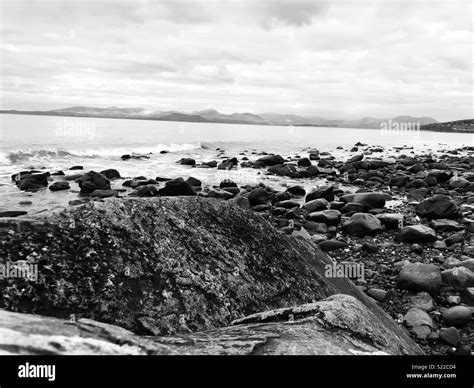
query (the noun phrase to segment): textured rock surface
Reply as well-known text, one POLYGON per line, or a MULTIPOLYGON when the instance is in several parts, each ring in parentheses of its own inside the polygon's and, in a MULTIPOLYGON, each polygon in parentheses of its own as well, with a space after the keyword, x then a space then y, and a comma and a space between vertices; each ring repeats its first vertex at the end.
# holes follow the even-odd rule
POLYGON ((0 307, 10 310, 66 318, 73 314, 78 318, 88 318, 120 326, 137 334, 158 335, 195 332, 225 326, 232 321, 257 312, 309 303, 339 293, 356 296, 399 340, 401 348, 407 347, 412 354, 418 349, 385 312, 347 279, 324 277, 325 265, 333 262, 310 241, 281 235, 261 216, 224 201, 195 197, 151 198, 106 199, 30 218, 1 219, 0 224, 0 257, 4 260, 22 260, 38 264, 38 282, 20 278, 1 278, 0 307))
POLYGON ((141 337, 119 327, 86 319, 81 319, 75 322, 27 314, 14 313, 0 310, 0 354, 136 354, 140 355, 155 354, 175 355, 180 354, 242 355, 255 354, 353 355, 382 354, 414 354, 422 352, 410 341, 402 340, 379 320, 370 310, 354 297, 338 294, 318 302, 295 307, 275 310, 253 315, 234 322, 232 326, 197 333, 160 337, 141 337))

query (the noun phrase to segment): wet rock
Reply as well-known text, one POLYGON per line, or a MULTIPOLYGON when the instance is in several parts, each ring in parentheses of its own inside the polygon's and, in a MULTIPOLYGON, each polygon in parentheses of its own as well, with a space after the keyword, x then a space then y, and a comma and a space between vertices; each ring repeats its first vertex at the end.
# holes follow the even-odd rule
POLYGON ((439 334, 439 337, 440 341, 452 346, 458 346, 461 341, 461 338, 459 330, 454 327, 450 327, 448 328, 442 329, 439 334))
POLYGON ((265 204, 269 202, 271 202, 275 195, 275 194, 261 187, 258 187, 250 192, 248 195, 248 199, 250 203, 251 206, 255 206, 261 204, 265 204))
POLYGON ((9 210, 11 211, 0 211, 0 217, 16 217, 27 214, 29 212, 25 211, 9 210))
POLYGON ((83 176, 85 174, 79 173, 81 174, 73 174, 64 176, 64 179, 67 181, 75 181, 83 176))
POLYGON ((447 247, 445 242, 443 241, 438 240, 434 242, 433 243, 432 247, 435 249, 440 250, 445 250, 447 247))
POLYGON ((296 207, 299 208, 300 206, 298 202, 293 200, 286 200, 275 203, 275 206, 280 207, 287 209, 291 209, 296 207))
POLYGON ((450 178, 449 182, 449 186, 452 188, 461 188, 469 184, 469 181, 466 179, 462 177, 458 177, 454 176, 455 177, 450 178))
POLYGON ((418 189, 414 189, 409 191, 408 196, 411 199, 417 200, 418 201, 423 199, 427 197, 430 192, 430 190, 426 188, 422 188, 418 189))
POLYGON ((121 178, 120 173, 115 169, 107 169, 100 172, 100 174, 104 176, 108 179, 110 180, 119 179, 121 178))
POLYGON ((318 198, 320 199, 315 199, 305 203, 301 208, 311 213, 327 209, 329 208, 329 203, 326 199, 322 198, 318 198))
POLYGON ((342 249, 344 249, 348 246, 345 242, 336 240, 327 240, 318 244, 319 248, 323 251, 326 252, 330 252, 342 249))
POLYGON ((414 332, 418 339, 426 339, 431 332, 434 327, 434 324, 430 316, 424 311, 420 309, 416 308, 411 308, 406 314, 403 319, 404 323, 410 330, 414 332))
POLYGON ((57 181, 59 182, 55 182, 49 186, 49 189, 52 191, 57 191, 70 189, 70 186, 68 182, 66 181, 57 181))
POLYGON ((91 197, 99 198, 103 198, 114 197, 118 195, 118 191, 116 190, 95 190, 91 193, 91 197))
POLYGON ((224 179, 224 180, 220 182, 219 186, 221 189, 224 188, 235 187, 239 187, 236 185, 238 184, 233 181, 229 179, 224 179))
POLYGON ((288 176, 293 172, 295 172, 295 168, 293 166, 293 168, 288 165, 282 165, 278 164, 280 165, 275 165, 268 168, 268 172, 274 174, 281 176, 288 176))
POLYGON ((425 292, 420 292, 415 295, 410 297, 410 305, 415 308, 420 309, 426 312, 430 312, 431 311, 435 308, 433 299, 429 293, 425 292))
POLYGON ((343 232, 347 234, 356 236, 361 237, 369 235, 371 236, 376 234, 382 231, 382 226, 380 221, 374 216, 370 214, 362 213, 357 213, 352 215, 350 219, 344 222, 342 228, 343 232))
POLYGON ((396 241, 400 242, 413 243, 423 243, 432 242, 436 240, 436 232, 431 228, 424 225, 418 224, 420 225, 415 225, 407 226, 401 229, 399 233, 396 237, 396 241))
POLYGON ((358 155, 356 155, 352 156, 348 161, 347 159, 347 163, 352 163, 357 162, 363 160, 364 156, 365 155, 360 154, 358 155))
POLYGON ((474 286, 474 273, 467 268, 461 266, 450 269, 441 272, 443 282, 448 285, 452 287, 456 290, 463 291, 465 288, 474 286))
POLYGON ((348 202, 350 203, 346 203, 340 210, 344 213, 352 213, 350 214, 364 212, 369 209, 364 205, 360 203, 352 202, 348 202))
POLYGON ((433 219, 430 224, 432 228, 436 230, 441 232, 454 231, 462 229, 462 226, 457 222, 453 220, 445 219, 433 219))
POLYGON ((230 193, 235 196, 236 195, 240 193, 240 188, 236 187, 224 187, 221 189, 230 193))
POLYGON ((140 186, 135 190, 129 194, 130 196, 141 197, 153 197, 158 195, 158 189, 153 185, 142 185, 144 186, 140 186))
POLYGON ((467 287, 463 293, 462 296, 462 300, 470 306, 474 306, 474 287, 467 287))
POLYGON ((331 185, 326 185, 318 188, 312 191, 306 196, 305 201, 306 202, 312 201, 312 200, 320 198, 323 198, 330 202, 334 200, 334 187, 331 185))
POLYGON ((305 227, 311 235, 318 234, 324 234, 328 232, 328 228, 326 224, 324 223, 315 222, 311 221, 308 221, 305 223, 305 227))
POLYGON ((225 190, 215 188, 217 189, 211 189, 207 194, 208 197, 211 198, 217 198, 227 200, 233 198, 234 196, 233 194, 225 190))
POLYGON ((449 196, 439 194, 424 200, 419 203, 416 208, 416 212, 420 217, 432 219, 447 218, 454 218, 458 216, 458 209, 455 203, 449 196))
POLYGON ((447 303, 451 306, 459 305, 461 302, 461 297, 458 295, 449 295, 447 299, 447 303))
POLYGON ((412 291, 427 291, 432 295, 436 295, 441 285, 442 280, 440 268, 434 264, 416 263, 411 263, 403 266, 396 280, 397 282, 397 286, 402 289, 406 289, 412 291))
POLYGON ((311 166, 311 161, 307 158, 303 158, 299 159, 297 163, 299 167, 306 167, 311 166))
POLYGON ((218 170, 230 170, 234 167, 234 163, 232 161, 228 160, 222 162, 217 165, 218 170))
POLYGON ((368 295, 375 299, 379 301, 383 301, 386 297, 387 295, 387 291, 377 288, 372 288, 367 291, 367 293, 368 295))
POLYGON ((48 186, 48 177, 51 175, 48 173, 38 173, 22 172, 17 174, 12 177, 20 190, 33 192, 41 189, 48 186))
POLYGON ((76 180, 81 188, 81 194, 86 195, 91 193, 96 190, 111 190, 110 181, 106 177, 94 171, 90 171, 76 180))
POLYGON ((186 180, 187 183, 194 187, 200 187, 202 186, 202 182, 198 179, 191 176, 192 177, 188 177, 186 180))
POLYGON ((341 219, 341 213, 337 210, 322 210, 324 211, 319 211, 308 214, 306 218, 311 221, 324 223, 329 226, 333 226, 338 225, 341 219))
POLYGON ((179 160, 178 163, 182 165, 187 165, 192 166, 196 165, 196 163, 195 159, 189 158, 183 158, 179 160))
POLYGON ((382 225, 384 225, 386 229, 399 229, 401 225, 402 227, 404 222, 404 218, 403 214, 399 213, 382 213, 384 214, 379 214, 375 216, 381 221, 382 225))
POLYGON ((444 182, 448 181, 450 178, 450 173, 446 171, 440 170, 431 170, 427 172, 427 177, 432 177, 436 178, 437 181, 441 183, 444 182))
POLYGON ((77 166, 73 166, 68 169, 70 170, 83 170, 83 166, 75 165, 77 166))
POLYGON ((346 203, 357 203, 361 204, 365 206, 369 209, 378 208, 384 208, 386 200, 386 195, 382 193, 368 192, 370 193, 362 193, 350 194, 340 197, 340 200, 346 203))
POLYGON ((175 179, 165 183, 165 187, 157 191, 159 196, 195 196, 196 194, 191 185, 187 182, 182 179, 175 179))
POLYGON ((303 187, 299 186, 290 186, 286 191, 290 194, 294 196, 304 196, 306 193, 305 189, 303 187))
POLYGON ((284 159, 279 155, 266 155, 256 160, 256 163, 265 166, 271 166, 280 165, 284 163, 284 159))
POLYGON ((445 239, 445 242, 448 247, 457 243, 460 243, 464 241, 464 232, 461 232, 451 235, 445 239))
POLYGON ((250 203, 247 197, 246 197, 239 195, 232 200, 232 203, 236 206, 246 210, 250 209, 250 203))

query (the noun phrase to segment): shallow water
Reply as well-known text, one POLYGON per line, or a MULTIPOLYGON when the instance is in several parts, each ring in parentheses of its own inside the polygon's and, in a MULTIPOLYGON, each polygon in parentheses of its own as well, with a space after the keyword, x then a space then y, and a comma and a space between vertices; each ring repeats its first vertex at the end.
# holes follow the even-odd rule
MULTIPOLYGON (((72 190, 53 193, 46 189, 36 193, 20 192, 11 181, 11 174, 28 169, 44 169, 51 172, 62 170, 69 175, 78 171, 67 171, 73 165, 83 165, 85 171, 93 170, 100 171, 107 168, 116 168, 124 178, 142 175, 152 178, 159 176, 172 178, 194 176, 208 185, 218 184, 222 179, 231 179, 240 185, 251 184, 261 181, 276 188, 294 184, 301 184, 307 187, 315 186, 319 181, 304 181, 264 175, 262 170, 244 169, 229 171, 195 168, 180 165, 175 162, 183 157, 193 157, 197 163, 236 156, 240 159, 245 155, 251 160, 257 159, 256 151, 280 153, 283 157, 296 155, 307 156, 308 147, 330 152, 337 158, 346 159, 351 155, 348 151, 358 141, 363 143, 393 148, 383 153, 373 154, 377 157, 389 157, 395 147, 405 146, 414 148, 401 151, 406 154, 451 149, 474 144, 474 135, 470 134, 417 131, 401 133, 367 129, 315 127, 291 127, 226 124, 188 123, 139 120, 62 117, 1 114, 0 119, 0 210, 26 210, 32 213, 60 205, 66 205, 70 199, 77 199, 79 188, 71 181, 72 190), (151 159, 122 161, 121 154, 148 154, 151 159), (20 205, 19 201, 32 201, 32 205, 20 205), (226 151, 221 153, 216 147, 226 151), (170 153, 159 154, 164 150, 170 153)), ((113 182, 113 188, 121 188, 121 180, 113 182)))

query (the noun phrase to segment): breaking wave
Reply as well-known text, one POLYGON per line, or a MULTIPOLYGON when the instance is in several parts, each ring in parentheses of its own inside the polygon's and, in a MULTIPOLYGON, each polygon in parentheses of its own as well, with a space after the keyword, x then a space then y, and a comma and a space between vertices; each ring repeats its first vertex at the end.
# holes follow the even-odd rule
POLYGON ((126 147, 108 148, 63 150, 59 149, 20 150, 12 151, 0 151, 0 164, 11 164, 29 161, 49 159, 64 159, 80 157, 81 158, 118 158, 122 155, 127 154, 158 154, 162 151, 175 152, 192 150, 202 148, 200 143, 188 143, 184 144, 160 144, 152 146, 126 147))

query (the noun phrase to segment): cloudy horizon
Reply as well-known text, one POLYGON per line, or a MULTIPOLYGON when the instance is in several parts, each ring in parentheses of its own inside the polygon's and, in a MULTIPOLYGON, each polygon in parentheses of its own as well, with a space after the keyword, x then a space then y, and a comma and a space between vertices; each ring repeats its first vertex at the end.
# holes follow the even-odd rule
POLYGON ((44 110, 80 105, 100 107, 140 107, 155 111, 195 111, 214 108, 223 113, 242 112, 260 113, 269 112, 347 119, 361 117, 430 116, 440 121, 473 118, 473 86, 472 57, 473 28, 471 19, 472 5, 471 0, 439 1, 306 1, 149 1, 127 2, 99 1, 24 1, 0 0, 1 22, 1 109, 44 110))

